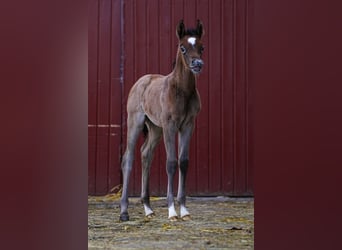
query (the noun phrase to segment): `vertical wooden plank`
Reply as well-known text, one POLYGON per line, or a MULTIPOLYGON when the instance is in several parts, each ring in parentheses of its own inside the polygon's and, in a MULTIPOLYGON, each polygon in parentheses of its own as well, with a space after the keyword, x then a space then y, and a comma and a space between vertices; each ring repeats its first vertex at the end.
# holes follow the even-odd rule
POLYGON ((236 195, 243 195, 246 191, 246 183, 247 153, 247 148, 246 133, 247 129, 246 116, 246 59, 245 51, 246 45, 245 26, 246 28, 245 19, 245 12, 246 4, 245 0, 243 1, 236 1, 236 31, 236 51, 237 55, 236 60, 236 105, 237 109, 236 116, 236 160, 235 185, 235 189, 234 191, 236 195))
POLYGON ((180 20, 185 18, 184 13, 184 0, 174 0, 172 1, 173 7, 173 11, 172 11, 174 27, 176 27, 176 26, 180 20))
POLYGON ((220 40, 220 16, 221 2, 217 0, 210 2, 209 9, 209 34, 210 38, 209 51, 210 56, 209 61, 210 86, 209 93, 209 122, 210 120, 209 129, 209 161, 210 165, 209 178, 209 185, 212 193, 217 193, 221 192, 221 174, 222 176, 221 167, 221 127, 221 75, 220 68, 221 61, 220 40))
POLYGON ((186 25, 186 27, 196 27, 194 26, 196 23, 196 11, 197 7, 196 4, 196 0, 188 0, 184 1, 184 21, 186 25))
POLYGON ((171 43, 171 36, 174 37, 176 33, 176 27, 173 27, 171 21, 171 0, 166 0, 164 1, 159 1, 159 14, 160 12, 158 23, 159 21, 159 59, 158 57, 160 68, 160 74, 165 75, 169 74, 172 70, 172 61, 175 56, 174 54, 171 54, 170 46, 177 46, 171 43))
POLYGON ((98 0, 93 0, 89 2, 89 8, 88 49, 88 114, 88 193, 94 196, 96 181, 95 183, 96 169, 96 139, 97 109, 96 111, 97 103, 97 75, 98 53, 98 0))
POLYGON ((209 76, 209 28, 209 15, 208 11, 210 2, 207 0, 197 0, 197 15, 199 19, 203 22, 205 34, 202 40, 204 44, 205 48, 202 59, 204 60, 204 67, 202 72, 198 79, 197 87, 201 97, 201 102, 202 106, 199 114, 196 121, 196 158, 197 171, 196 175, 197 183, 197 194, 209 194, 209 172, 210 168, 209 163, 209 87, 210 83, 209 76))
POLYGON ((109 67, 110 63, 110 36, 111 32, 110 28, 111 18, 111 0, 102 0, 100 3, 100 14, 99 18, 100 22, 99 39, 99 48, 98 83, 98 105, 97 118, 98 122, 97 129, 97 157, 96 180, 96 194, 106 194, 108 189, 108 146, 109 142, 108 138, 109 130, 109 103, 110 71, 109 67))
POLYGON ((234 191, 235 193, 236 177, 235 179, 237 164, 237 149, 236 151, 237 145, 237 138, 236 127, 237 129, 236 114, 237 110, 236 105, 236 88, 237 90, 236 83, 236 60, 237 55, 236 48, 236 15, 237 15, 236 10, 236 0, 233 0, 232 5, 232 23, 231 27, 232 31, 232 37, 231 37, 233 49, 232 50, 232 104, 232 113, 233 111, 232 119, 233 123, 232 136, 233 152, 232 150, 233 172, 233 187, 232 191, 234 195, 234 191))
POLYGON ((109 190, 116 186, 120 184, 121 170, 120 164, 121 146, 121 97, 122 93, 121 68, 121 53, 122 49, 121 42, 121 0, 112 0, 111 37, 111 60, 110 69, 111 73, 110 86, 110 132, 109 136, 110 140, 109 147, 109 155, 108 186, 109 190))
POLYGON ((222 79, 221 78, 222 90, 221 94, 223 95, 222 102, 222 126, 221 130, 222 136, 222 144, 221 148, 222 162, 222 192, 225 194, 233 194, 234 182, 233 163, 234 165, 233 156, 234 149, 233 140, 234 136, 233 131, 233 125, 234 113, 233 109, 234 107, 233 103, 234 99, 233 92, 233 71, 234 67, 233 62, 233 35, 234 35, 232 27, 233 23, 233 0, 226 1, 222 0, 221 19, 221 28, 222 40, 221 44, 222 58, 223 61, 221 65, 222 79))
MULTIPOLYGON (((96 175, 96 134, 94 135, 90 135, 89 133, 88 138, 88 194, 93 195, 95 195, 96 191, 95 187, 96 185, 95 179, 96 175)), ((91 129, 87 130, 90 131, 91 129)))
POLYGON ((249 80, 250 71, 251 59, 253 55, 252 50, 253 38, 252 34, 255 34, 252 32, 253 28, 253 14, 254 2, 247 0, 246 15, 246 42, 247 40, 246 49, 246 57, 247 63, 246 61, 247 81, 247 117, 248 119, 247 124, 248 134, 247 141, 248 145, 247 180, 247 195, 254 195, 254 158, 253 160, 254 150, 253 146, 254 144, 254 125, 253 127, 254 122, 252 113, 253 111, 252 95, 253 93, 253 86, 251 86, 251 82, 249 80))

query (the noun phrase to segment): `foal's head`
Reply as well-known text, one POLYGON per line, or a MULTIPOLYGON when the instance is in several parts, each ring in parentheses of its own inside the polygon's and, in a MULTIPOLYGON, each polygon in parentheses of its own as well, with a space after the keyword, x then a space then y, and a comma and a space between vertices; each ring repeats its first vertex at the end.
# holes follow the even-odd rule
POLYGON ((177 26, 176 34, 179 40, 179 46, 180 54, 183 60, 182 60, 186 67, 187 67, 195 74, 200 73, 204 64, 201 58, 204 48, 201 41, 201 38, 204 33, 202 22, 199 20, 197 20, 197 27, 194 29, 185 29, 185 25, 182 19, 177 26))

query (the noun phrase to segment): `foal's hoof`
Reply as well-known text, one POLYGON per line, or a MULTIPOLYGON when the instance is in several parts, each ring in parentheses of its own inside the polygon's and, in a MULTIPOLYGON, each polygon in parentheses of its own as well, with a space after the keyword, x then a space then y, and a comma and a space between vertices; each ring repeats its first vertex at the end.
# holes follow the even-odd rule
POLYGON ((180 218, 184 221, 188 221, 191 220, 191 216, 190 215, 186 215, 180 218))
POLYGON ((128 221, 129 220, 129 216, 127 212, 125 213, 120 214, 120 220, 121 222, 128 221))
POLYGON ((173 216, 168 219, 172 222, 178 221, 178 217, 177 216, 173 216))
POLYGON ((153 219, 151 218, 155 217, 155 213, 153 213, 146 215, 145 218, 149 219, 153 219))

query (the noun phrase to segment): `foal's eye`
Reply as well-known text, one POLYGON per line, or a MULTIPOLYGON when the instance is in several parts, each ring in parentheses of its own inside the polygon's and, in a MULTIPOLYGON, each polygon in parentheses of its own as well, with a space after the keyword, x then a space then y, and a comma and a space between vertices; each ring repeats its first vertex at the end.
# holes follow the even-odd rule
POLYGON ((180 49, 182 54, 185 54, 186 52, 186 50, 184 46, 182 45, 180 45, 180 49))
POLYGON ((202 54, 204 50, 204 47, 200 47, 199 52, 202 54))

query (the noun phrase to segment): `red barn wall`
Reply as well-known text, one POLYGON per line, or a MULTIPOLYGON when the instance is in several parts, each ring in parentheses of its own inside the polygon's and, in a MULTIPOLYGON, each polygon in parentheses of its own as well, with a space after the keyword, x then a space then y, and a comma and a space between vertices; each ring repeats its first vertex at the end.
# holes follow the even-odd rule
MULTIPOLYGON (((198 87, 202 102, 202 109, 198 117, 190 148, 190 164, 187 182, 187 194, 192 195, 253 195, 253 173, 251 140, 252 140, 250 95, 251 87, 248 80, 249 60, 251 53, 250 19, 252 7, 249 0, 162 0, 91 0, 89 10, 89 175, 89 194, 104 194, 121 183, 120 160, 125 148, 126 140, 126 104, 129 91, 136 80, 141 76, 148 73, 168 74, 172 69, 172 63, 175 59, 177 44, 175 28, 180 19, 184 19, 186 27, 194 26, 197 19, 201 19, 205 29, 203 40, 205 47, 203 58, 205 65, 203 72, 198 79, 198 87)), ((167 182, 165 166, 166 159, 163 141, 156 150, 151 172, 151 195, 165 195, 167 182)), ((131 176, 130 195, 139 195, 141 183, 140 147, 143 141, 142 136, 137 146, 134 166, 131 176)))

